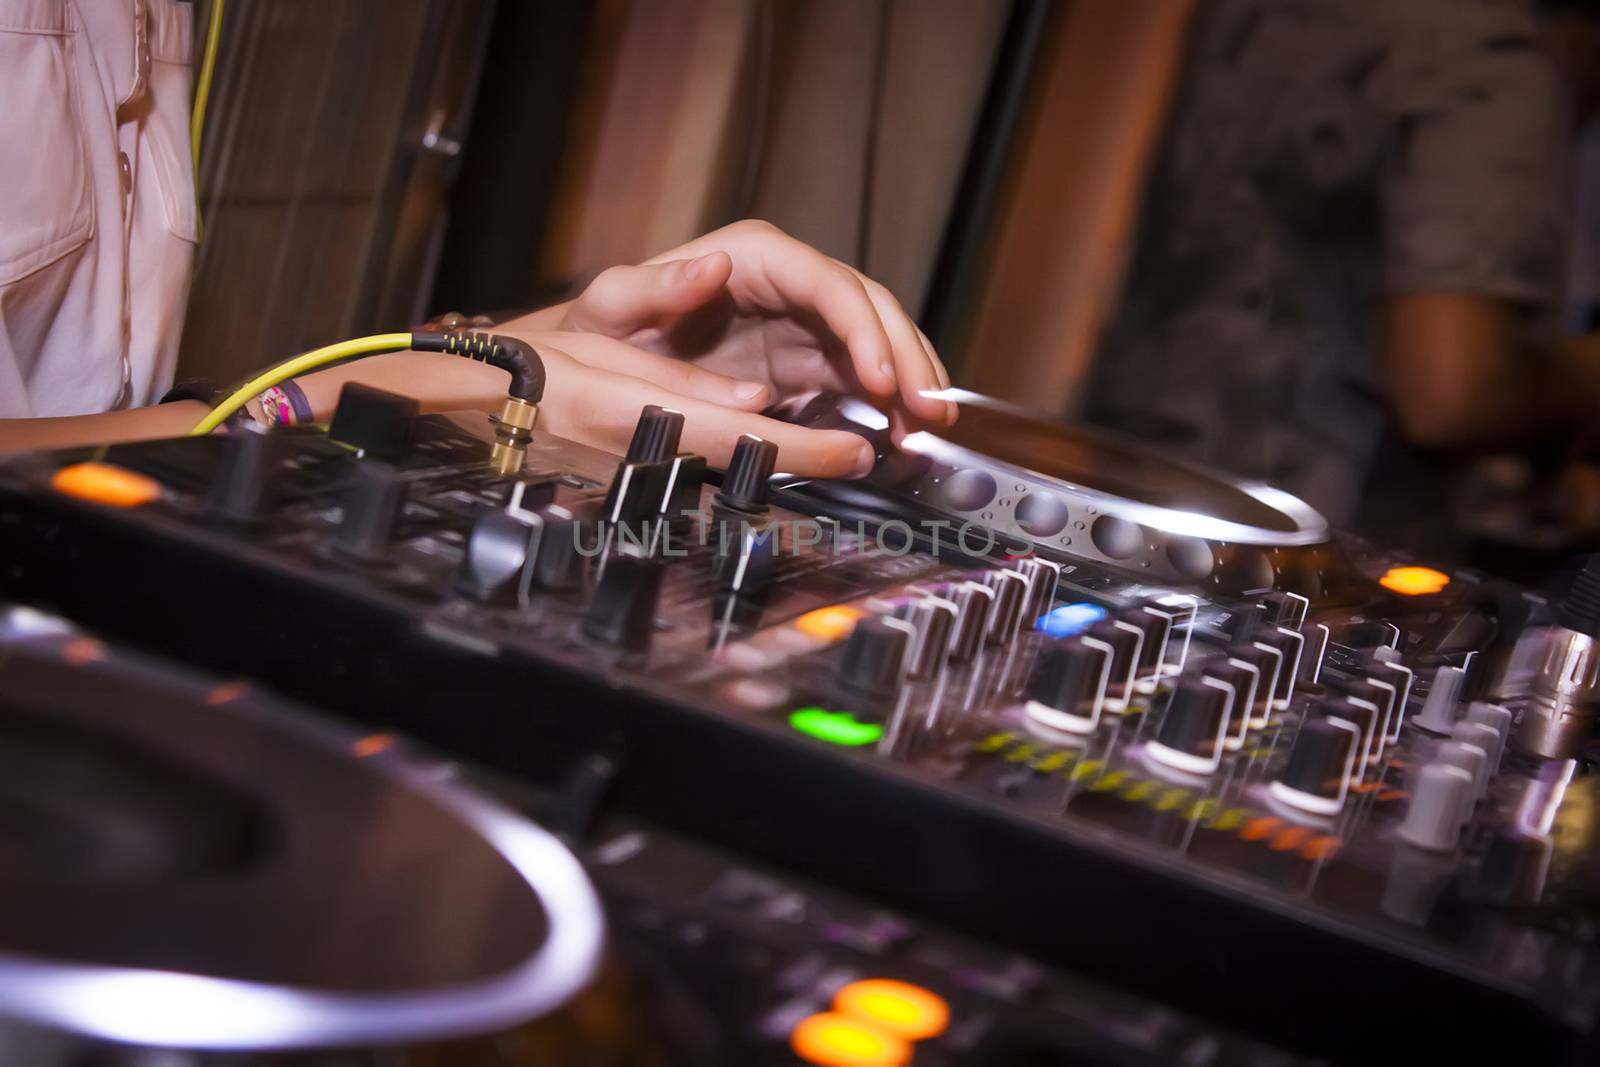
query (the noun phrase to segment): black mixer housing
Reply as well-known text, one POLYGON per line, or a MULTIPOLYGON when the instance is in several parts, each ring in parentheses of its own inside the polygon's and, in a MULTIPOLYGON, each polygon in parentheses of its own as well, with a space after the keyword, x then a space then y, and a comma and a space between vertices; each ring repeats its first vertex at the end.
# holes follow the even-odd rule
MULTIPOLYGON (((1597 1052, 1591 841, 1566 837, 1533 896, 1496 896, 1483 888, 1484 851, 1546 768, 1509 754, 1455 850, 1429 855, 1396 842, 1410 768, 1430 760, 1435 739, 1409 724, 1438 666, 1467 666, 1473 693, 1491 693, 1494 662, 1545 608, 1520 590, 1461 575, 1438 595, 1397 596, 1373 580, 1401 559, 1352 541, 1258 550, 1272 581, 1219 565, 1215 580, 1189 587, 1034 544, 1025 556, 1060 568, 1039 615, 1067 602, 1118 616, 1161 597, 1189 597, 1180 627, 1193 657, 1219 655, 1277 629, 1305 575, 1315 576, 1297 647, 1318 643, 1318 672, 1298 671, 1294 698, 1198 781, 1139 761, 1157 732, 1171 678, 1160 674, 1083 737, 1051 735, 1026 718, 1025 686, 1040 645, 1058 638, 1029 624, 985 647, 982 665, 949 665, 880 699, 852 687, 841 666, 848 621, 914 612, 916 602, 1017 569, 1020 544, 1003 533, 974 554, 972 542, 921 540, 908 552, 876 535, 893 504, 868 521, 799 486, 775 495, 776 555, 751 587, 729 589, 713 485, 700 486, 701 512, 667 515, 636 538, 606 521, 620 458, 538 432, 518 476, 493 472, 481 417, 415 418, 407 450, 392 466, 407 501, 380 553, 358 558, 335 547, 364 458, 312 431, 279 434, 272 507, 242 521, 207 506, 230 444, 204 438, 19 458, 0 468, 0 595, 47 607, 116 638, 265 686, 366 724, 395 729, 570 799, 560 810, 576 832, 611 808, 1309 1054, 1355 1061, 1474 1054, 1498 1042, 1528 1057, 1583 1063, 1597 1052), (1269 807, 1264 790, 1285 764, 1300 722, 1392 659, 1413 673, 1408 719, 1333 819, 1269 807), (474 522, 509 509, 572 517, 575 530, 617 538, 581 565, 577 583, 489 602, 462 592, 462 560, 474 522), (51 489, 57 471, 83 461, 116 465, 160 484, 160 501, 115 509, 51 489), (804 708, 845 730, 879 730, 871 744, 832 744, 794 725, 804 708)), ((1562 788, 1586 803, 1592 780, 1580 773, 1562 788)))

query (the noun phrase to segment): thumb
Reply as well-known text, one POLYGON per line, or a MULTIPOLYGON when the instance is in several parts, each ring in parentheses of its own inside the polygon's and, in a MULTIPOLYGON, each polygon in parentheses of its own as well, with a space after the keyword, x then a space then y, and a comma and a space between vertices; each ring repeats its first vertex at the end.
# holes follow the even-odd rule
POLYGON ((732 259, 726 252, 713 252, 699 257, 637 266, 615 266, 604 271, 595 278, 571 306, 567 320, 570 327, 620 339, 663 318, 682 315, 702 307, 722 291, 732 272, 732 259))

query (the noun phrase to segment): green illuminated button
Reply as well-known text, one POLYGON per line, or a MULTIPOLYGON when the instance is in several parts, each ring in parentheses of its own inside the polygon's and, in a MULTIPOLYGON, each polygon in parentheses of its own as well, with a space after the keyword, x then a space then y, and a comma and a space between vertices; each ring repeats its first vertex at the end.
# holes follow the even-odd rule
POLYGON ((861 746, 876 742, 882 736, 882 725, 858 722, 850 712, 832 712, 819 707, 807 707, 793 711, 789 716, 789 723, 795 730, 822 741, 845 746, 861 746))

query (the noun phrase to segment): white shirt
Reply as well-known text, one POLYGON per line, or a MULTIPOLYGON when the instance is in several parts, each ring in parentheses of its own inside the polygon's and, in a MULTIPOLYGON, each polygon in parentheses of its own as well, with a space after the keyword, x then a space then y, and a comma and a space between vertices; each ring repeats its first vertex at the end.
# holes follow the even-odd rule
POLYGON ((189 128, 192 5, 172 0, 0 0, 0 418, 80 414, 153 403, 172 382, 197 233, 189 128))

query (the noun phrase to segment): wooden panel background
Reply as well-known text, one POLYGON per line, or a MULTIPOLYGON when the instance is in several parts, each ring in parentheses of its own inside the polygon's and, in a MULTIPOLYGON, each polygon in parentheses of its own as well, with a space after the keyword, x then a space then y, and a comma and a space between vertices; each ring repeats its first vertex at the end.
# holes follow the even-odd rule
POLYGON ((180 357, 180 373, 227 381, 300 350, 393 323, 375 321, 414 301, 422 259, 403 278, 394 272, 396 223, 416 162, 425 118, 439 92, 460 104, 459 88, 438 86, 435 75, 452 68, 463 81, 490 11, 486 0, 229 0, 198 174, 203 225, 180 357))
POLYGON ((1103 326, 1116 300, 1149 164, 1158 141, 1181 64, 1181 51, 1194 0, 1089 0, 1075 4, 1053 24, 1031 111, 1020 134, 972 322, 963 344, 961 385, 1059 416, 1071 412, 1103 326))

